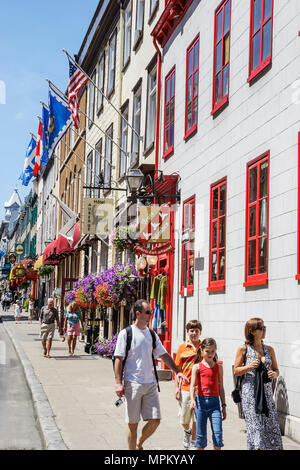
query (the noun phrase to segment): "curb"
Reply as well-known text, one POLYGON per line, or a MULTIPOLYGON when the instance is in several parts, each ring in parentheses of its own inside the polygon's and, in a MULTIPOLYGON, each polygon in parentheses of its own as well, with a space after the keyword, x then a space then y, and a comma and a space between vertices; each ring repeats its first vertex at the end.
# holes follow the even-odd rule
POLYGON ((54 414, 45 392, 42 385, 39 381, 29 360, 24 350, 7 326, 5 321, 2 322, 5 330, 9 336, 18 355, 23 368, 26 380, 32 395, 34 408, 40 429, 45 450, 69 450, 63 440, 55 421, 54 414))

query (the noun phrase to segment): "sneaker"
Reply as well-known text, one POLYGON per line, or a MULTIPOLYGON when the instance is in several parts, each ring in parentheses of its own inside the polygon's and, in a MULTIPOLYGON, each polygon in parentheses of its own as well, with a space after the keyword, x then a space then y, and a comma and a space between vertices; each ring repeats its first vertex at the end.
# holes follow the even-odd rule
POLYGON ((190 445, 192 433, 191 430, 184 430, 184 432, 183 445, 185 449, 188 449, 190 445))
POLYGON ((192 440, 191 440, 189 448, 189 450, 196 450, 196 441, 192 440))

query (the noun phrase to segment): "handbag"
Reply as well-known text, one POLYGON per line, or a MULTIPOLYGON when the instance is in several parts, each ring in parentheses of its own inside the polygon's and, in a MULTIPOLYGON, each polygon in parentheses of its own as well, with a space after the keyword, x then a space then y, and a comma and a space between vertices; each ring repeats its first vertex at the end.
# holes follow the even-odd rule
MULTIPOLYGON (((234 403, 238 405, 239 417, 244 420, 244 417, 241 405, 241 401, 242 383, 244 376, 235 376, 234 373, 234 366, 232 366, 233 381, 235 387, 231 394, 234 403)), ((245 365, 246 361, 247 350, 247 346, 245 342, 246 349, 245 350, 243 361, 243 366, 245 365)))

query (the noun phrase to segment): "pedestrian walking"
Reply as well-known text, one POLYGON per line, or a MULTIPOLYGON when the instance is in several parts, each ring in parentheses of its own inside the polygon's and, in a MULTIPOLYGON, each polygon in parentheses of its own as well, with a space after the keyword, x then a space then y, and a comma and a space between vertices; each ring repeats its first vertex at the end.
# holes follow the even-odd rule
MULTIPOLYGON (((202 330, 202 324, 197 320, 191 320, 186 324, 186 329, 188 340, 179 346, 175 360, 176 364, 182 371, 187 378, 191 381, 192 369, 193 365, 199 362, 201 357, 201 344, 200 337, 202 330)), ((179 381, 176 376, 175 381, 175 397, 179 404, 180 408, 179 414, 180 418, 180 423, 183 428, 183 445, 185 449, 195 450, 196 441, 196 426, 194 410, 190 408, 190 383, 186 384, 179 381)))
POLYGON ((242 383, 242 387, 241 402, 246 424, 247 432, 247 446, 248 450, 282 450, 282 440, 276 407, 273 399, 272 380, 279 376, 279 372, 274 349, 270 346, 265 345, 263 340, 266 334, 266 327, 263 320, 259 318, 252 318, 245 323, 245 344, 238 349, 236 356, 234 367, 234 374, 237 376, 244 376, 242 383))
POLYGON ((80 335, 80 322, 83 329, 83 321, 80 306, 77 302, 73 301, 68 305, 66 314, 65 318, 64 329, 64 335, 66 331, 67 333, 68 343, 69 355, 74 356, 75 352, 76 345, 77 339, 80 335))
POLYGON ((42 307, 40 316, 41 332, 42 343, 44 351, 44 356, 50 359, 50 353, 52 342, 55 332, 55 320, 59 329, 59 319, 58 312, 56 308, 54 308, 54 303, 53 298, 49 298, 47 306, 42 307))
POLYGON ((18 299, 15 304, 14 310, 14 314, 16 325, 19 322, 22 310, 22 307, 20 305, 18 299))
POLYGON ((2 310, 5 311, 6 311, 6 294, 4 291, 1 297, 2 310))
POLYGON ((143 444, 155 431, 160 424, 161 416, 159 398, 154 368, 155 359, 160 357, 168 367, 176 373, 186 384, 188 380, 181 372, 179 368, 163 346, 158 336, 154 331, 150 332, 148 326, 152 312, 149 303, 145 300, 139 300, 135 302, 133 309, 135 317, 135 321, 130 330, 132 334, 131 346, 127 354, 126 348, 127 344, 128 332, 126 329, 122 330, 118 336, 115 352, 115 365, 116 393, 119 398, 126 397, 126 404, 127 442, 129 450, 143 450, 143 444), (140 437, 137 437, 138 424, 140 420, 140 415, 146 423, 142 429, 140 437), (124 384, 123 381, 123 372, 124 374, 124 384))
POLYGON ((212 338, 207 338, 201 342, 202 359, 199 363, 194 365, 192 369, 192 376, 190 388, 191 408, 195 409, 196 421, 196 450, 204 450, 207 445, 207 421, 209 417, 211 425, 214 450, 220 450, 223 446, 223 439, 222 420, 226 420, 226 412, 225 393, 223 383, 223 366, 217 362, 217 358, 216 354, 217 346, 216 341, 212 338))
POLYGON ((28 310, 29 313, 28 318, 28 323, 31 324, 32 322, 33 317, 34 313, 34 299, 31 298, 29 301, 28 310))

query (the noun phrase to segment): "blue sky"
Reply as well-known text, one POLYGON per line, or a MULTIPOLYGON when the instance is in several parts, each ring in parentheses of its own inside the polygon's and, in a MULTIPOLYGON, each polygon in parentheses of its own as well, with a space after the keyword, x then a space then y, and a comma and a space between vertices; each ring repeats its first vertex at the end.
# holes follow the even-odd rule
POLYGON ((0 221, 4 218, 4 203, 10 199, 15 186, 17 185, 22 202, 32 187, 31 183, 25 188, 18 179, 23 169, 26 150, 30 140, 30 132, 37 134, 38 124, 37 115, 41 115, 41 109, 40 100, 48 102, 48 85, 45 79, 50 78, 60 89, 65 90, 68 83, 68 62, 66 56, 62 52, 62 48, 66 48, 71 54, 77 53, 80 47, 97 6, 99 0, 88 0, 84 2, 80 0, 53 0, 49 2, 33 0, 12 0, 1 2, 0 13, 0 82, 4 82, 6 90, 6 97, 5 104, 0 104, 0 221))

